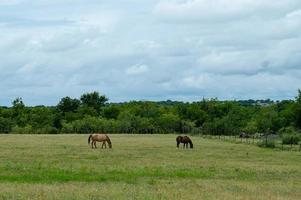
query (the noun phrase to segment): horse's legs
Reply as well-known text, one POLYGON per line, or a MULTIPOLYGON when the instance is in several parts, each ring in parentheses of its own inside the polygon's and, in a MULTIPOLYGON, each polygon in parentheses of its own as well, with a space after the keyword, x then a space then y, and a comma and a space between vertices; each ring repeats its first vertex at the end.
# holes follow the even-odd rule
POLYGON ((105 147, 106 148, 107 148, 106 145, 106 141, 103 142, 103 143, 105 147))
POLYGON ((97 148, 96 145, 96 141, 94 141, 94 145, 96 149, 97 148))

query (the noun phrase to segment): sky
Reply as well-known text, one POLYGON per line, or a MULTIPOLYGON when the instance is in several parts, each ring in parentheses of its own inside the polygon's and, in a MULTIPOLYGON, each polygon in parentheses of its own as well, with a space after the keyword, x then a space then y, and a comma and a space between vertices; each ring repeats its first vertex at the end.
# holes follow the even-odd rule
POLYGON ((84 93, 96 91, 107 96, 111 102, 119 102, 135 100, 166 100, 197 101, 203 98, 234 99, 293 99, 301 85, 301 0, 295 0, 138 0, 0 0, 0 105, 9 105, 17 97, 22 97, 25 105, 56 105, 62 97, 69 96, 77 99, 84 93))

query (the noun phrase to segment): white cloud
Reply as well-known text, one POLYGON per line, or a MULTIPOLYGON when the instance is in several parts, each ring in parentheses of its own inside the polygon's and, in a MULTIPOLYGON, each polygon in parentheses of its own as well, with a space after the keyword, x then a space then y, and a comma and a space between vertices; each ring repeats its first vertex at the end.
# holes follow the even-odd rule
POLYGON ((136 65, 132 66, 126 69, 126 74, 131 75, 137 75, 146 73, 149 69, 150 68, 146 65, 136 65))
POLYGON ((0 5, 2 6, 15 5, 20 3, 24 0, 0 0, 0 5))
POLYGON ((274 98, 281 99, 293 97, 301 83, 301 22, 300 18, 301 0, 264 1, 258 0, 177 0, 173 1, 161 0, 142 1, 138 0, 111 1, 57 0, 22 0, 6 1, 0 0, 0 82, 0 105, 9 105, 12 99, 21 95, 28 104, 56 104, 60 98, 67 95, 77 97, 85 92, 96 90, 104 93, 113 101, 140 99, 149 99, 160 100, 164 99, 197 100, 203 97, 236 98, 274 98))
POLYGON ((226 0, 189 0, 185 1, 161 1, 155 6, 154 11, 155 14, 166 19, 168 21, 180 22, 195 21, 208 21, 211 23, 216 21, 239 20, 245 17, 265 17, 278 16, 286 12, 293 10, 298 6, 300 6, 300 1, 296 0, 284 0, 280 1, 266 0, 265 1, 259 0, 236 0, 232 1, 226 0))

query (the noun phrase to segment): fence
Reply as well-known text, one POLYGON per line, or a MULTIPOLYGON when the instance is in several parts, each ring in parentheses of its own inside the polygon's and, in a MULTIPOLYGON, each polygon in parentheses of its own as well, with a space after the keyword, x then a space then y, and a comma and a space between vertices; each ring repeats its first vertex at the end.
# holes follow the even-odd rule
POLYGON ((201 137, 208 139, 216 139, 220 140, 225 141, 236 143, 241 143, 255 145, 273 148, 281 150, 296 151, 301 151, 301 143, 297 145, 287 145, 283 144, 280 137, 275 135, 272 135, 260 137, 251 136, 249 137, 240 137, 237 135, 233 136, 225 135, 201 135, 201 137))

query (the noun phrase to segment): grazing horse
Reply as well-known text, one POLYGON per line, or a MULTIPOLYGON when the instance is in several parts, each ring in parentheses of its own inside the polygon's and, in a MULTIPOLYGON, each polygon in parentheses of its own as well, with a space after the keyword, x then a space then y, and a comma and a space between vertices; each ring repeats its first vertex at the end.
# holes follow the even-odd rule
POLYGON ((241 138, 250 138, 250 135, 244 132, 241 132, 239 136, 241 138))
POLYGON ((93 150, 93 148, 97 148, 96 145, 97 140, 98 142, 102 142, 102 149, 104 145, 106 149, 106 141, 108 144, 110 149, 111 147, 112 149, 112 144, 110 138, 105 134, 91 134, 88 139, 88 143, 89 145, 91 140, 92 140, 91 144, 93 150))
POLYGON ((193 148, 193 144, 191 140, 188 136, 178 136, 176 139, 178 149, 179 147, 180 143, 184 143, 183 148, 186 148, 184 147, 188 148, 188 143, 190 144, 190 148, 193 148))

